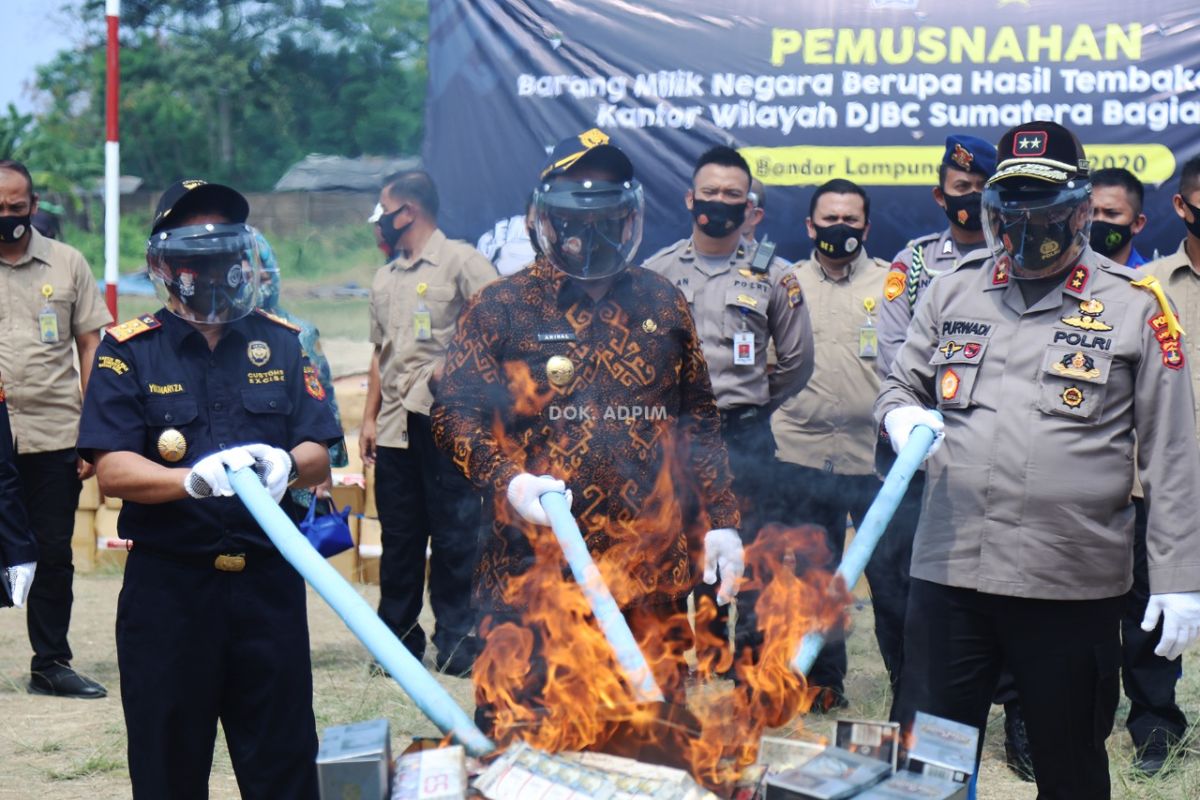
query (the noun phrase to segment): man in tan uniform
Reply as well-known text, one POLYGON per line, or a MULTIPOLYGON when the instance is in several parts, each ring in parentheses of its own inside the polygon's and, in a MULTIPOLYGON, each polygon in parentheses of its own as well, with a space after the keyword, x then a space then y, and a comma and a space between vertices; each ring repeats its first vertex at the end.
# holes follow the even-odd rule
MULTIPOLYGON (((648 259, 643 266, 669 279, 683 294, 693 314, 721 417, 721 429, 734 477, 734 491, 740 501, 743 524, 740 530, 744 542, 752 541, 765 520, 761 511, 774 486, 770 470, 774 448, 769 421, 771 412, 806 384, 813 369, 813 343, 809 312, 796 279, 784 272, 787 265, 771 258, 771 246, 747 245, 742 235, 747 211, 756 210, 750 201, 751 175, 745 160, 732 148, 717 146, 704 153, 695 164, 692 186, 683 198, 694 219, 692 235, 660 251, 648 259), (768 340, 774 344, 777 361, 774 370, 767 374, 768 340)), ((723 606, 698 642, 702 670, 711 666, 726 670, 728 613, 723 606)), ((754 597, 747 595, 738 601, 737 649, 752 645, 754 597)), ((703 598, 714 599, 714 588, 701 582, 696 590, 697 609, 703 598)))
POLYGON ((73 573, 71 541, 81 482, 91 475, 92 468, 79 460, 74 449, 82 401, 100 338, 99 328, 112 323, 86 260, 76 249, 42 236, 29 224, 38 200, 27 168, 14 161, 0 161, 0 314, 0 371, 6 392, 25 504, 38 539, 37 569, 28 600, 27 627, 34 654, 28 688, 31 693, 88 698, 105 697, 105 688, 71 669, 72 652, 68 643, 73 573))
POLYGON ((1158 654, 1176 657, 1200 632, 1200 538, 1195 535, 1194 499, 1200 494, 1200 449, 1196 448, 1193 392, 1179 325, 1157 283, 1095 254, 1088 245, 1092 201, 1084 150, 1069 129, 1042 120, 1011 129, 999 141, 1000 164, 983 195, 983 219, 990 249, 931 283, 876 404, 875 414, 898 453, 917 424, 943 429, 932 405, 944 415, 944 430, 928 457, 924 505, 914 545, 901 691, 909 706, 983 729, 1001 663, 1011 668, 1023 704, 1040 798, 1108 798, 1110 792, 1106 747, 1118 698, 1121 608, 1132 581, 1134 435, 1149 514, 1147 540, 1151 596, 1144 627, 1165 619, 1158 654))
POLYGON ((476 653, 470 633, 475 621, 469 601, 480 518, 480 498, 451 462, 433 443, 429 416, 435 383, 461 308, 474 293, 498 276, 492 264, 468 243, 448 240, 435 224, 439 198, 432 180, 425 172, 411 171, 390 176, 379 194, 383 212, 376 224, 394 259, 375 274, 370 303, 372 357, 360 444, 364 464, 376 463, 376 496, 382 528, 380 615, 417 658, 424 657, 425 635, 417 622, 423 602, 427 542, 431 543, 430 596, 436 619, 433 641, 437 648, 437 668, 457 675, 468 671, 476 653))
MULTIPOLYGON (((804 389, 784 402, 770 420, 777 448, 776 518, 788 525, 815 524, 825 528, 833 569, 843 550, 847 513, 859 525, 880 485, 874 471, 875 428, 870 411, 880 383, 874 367, 878 356, 877 327, 887 262, 871 258, 863 245, 869 232, 869 199, 863 189, 850 181, 832 180, 817 188, 809 205, 808 234, 816 243, 812 256, 791 268, 810 309, 815 345, 815 369, 804 389), (847 250, 844 236, 855 239, 855 245, 847 250)), ((893 683, 898 669, 906 586, 905 569, 888 552, 885 538, 867 570, 876 621, 876 635, 893 683)), ((824 709, 845 704, 843 693, 847 661, 844 639, 832 636, 808 675, 811 682, 824 688, 814 707, 824 709)))
MULTIPOLYGON (((1126 723, 1135 747, 1135 766, 1147 774, 1156 774, 1168 763, 1172 749, 1182 741, 1188 729, 1188 720, 1176 701, 1175 686, 1182 673, 1182 659, 1166 660, 1152 652, 1161 635, 1160 631, 1145 632, 1136 625, 1142 618, 1151 591, 1146 579, 1145 502, 1134 496, 1139 508, 1138 521, 1142 529, 1134 550, 1135 578, 1122 626, 1124 659, 1122 677, 1131 708, 1126 723)), ((1200 156, 1185 162, 1182 168, 1178 193, 1173 198, 1174 210, 1185 226, 1185 236, 1176 252, 1144 265, 1140 271, 1157 279, 1177 306, 1183 320, 1190 322, 1200 318, 1200 156)), ((1193 336, 1183 342, 1183 354, 1195 363, 1198 339, 1193 336)), ((1131 203, 1136 202, 1133 227, 1144 220, 1140 213, 1142 199, 1133 192, 1131 203)), ((1192 371, 1193 394, 1200 399, 1200 388, 1196 384, 1199 373, 1192 371)), ((1200 400, 1195 406, 1198 427, 1200 423, 1200 400)), ((1136 253, 1128 241, 1122 251, 1136 253)))

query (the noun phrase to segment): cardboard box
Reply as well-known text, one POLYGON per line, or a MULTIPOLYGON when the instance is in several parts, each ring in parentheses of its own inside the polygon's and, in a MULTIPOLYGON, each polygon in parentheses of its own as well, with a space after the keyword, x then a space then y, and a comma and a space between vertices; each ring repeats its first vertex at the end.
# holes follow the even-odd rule
POLYGON ((319 793, 321 800, 341 800, 352 797, 362 800, 386 800, 390 793, 390 779, 391 757, 389 723, 385 718, 348 725, 325 728, 316 761, 319 779, 319 793))
POLYGON ((900 747, 900 727, 898 723, 891 722, 845 719, 835 721, 834 746, 890 764, 891 771, 896 772, 900 747))
POLYGON ((119 539, 117 527, 118 518, 120 512, 105 505, 95 511, 95 534, 97 538, 114 539, 119 539))
POLYGON ((76 510, 74 517, 74 526, 71 543, 72 549, 72 563, 76 572, 85 573, 91 572, 95 567, 96 550, 95 521, 95 510, 76 510))
POLYGON ((968 783, 974 771, 979 731, 972 726, 944 719, 922 712, 917 712, 913 723, 907 769, 912 772, 953 781, 962 784, 968 783))
POLYGON ((856 800, 966 800, 968 793, 967 785, 909 772, 900 772, 876 786, 857 796, 856 800))
POLYGON ((348 519, 351 537, 354 546, 343 552, 327 559, 343 578, 352 583, 359 581, 359 559, 358 548, 360 519, 352 514, 348 519))
POLYGON ((382 549, 382 530, 380 520, 365 516, 360 519, 359 532, 359 540, 360 556, 365 557, 378 557, 382 549))
POLYGON ((81 510, 89 510, 93 511, 100 507, 101 503, 101 497, 96 477, 94 476, 84 481, 77 506, 81 510))
POLYGON ((359 563, 359 582, 363 584, 372 585, 379 585, 380 581, 380 558, 360 558, 359 563))
POLYGON ((364 466, 365 481, 366 485, 365 494, 365 499, 363 511, 364 516, 374 518, 378 518, 378 512, 375 494, 375 465, 364 466))
POLYGON ((338 512, 342 511, 346 506, 350 507, 352 517, 362 515, 365 503, 365 493, 363 488, 357 485, 336 485, 331 489, 332 500, 338 512))
POLYGON ((122 506, 122 500, 119 498, 109 497, 105 497, 103 502, 104 507, 114 510, 119 510, 122 506))

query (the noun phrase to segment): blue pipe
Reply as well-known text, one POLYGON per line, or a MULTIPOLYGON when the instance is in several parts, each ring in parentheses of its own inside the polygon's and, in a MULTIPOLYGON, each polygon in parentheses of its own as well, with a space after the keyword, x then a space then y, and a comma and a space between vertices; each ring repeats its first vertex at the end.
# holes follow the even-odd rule
MULTIPOLYGON (((879 492, 869 508, 851 543, 846 549, 836 573, 842 576, 848 589, 852 589, 858 581, 903 497, 913 476, 923 461, 935 438, 933 429, 919 424, 912 431, 909 440, 890 469, 879 492)), ((825 642, 824 633, 813 631, 804 636, 791 663, 792 670, 801 675, 807 675, 825 642)))
POLYGON ((281 508, 269 495, 252 469, 245 468, 230 472, 231 484, 239 497, 278 550, 324 599, 427 717, 444 733, 449 733, 473 755, 483 756, 495 751, 495 746, 473 722, 429 672, 401 643, 370 606, 311 545, 281 508))
POLYGON ((610 592, 588 550, 563 493, 549 492, 541 495, 540 501, 550 519, 553 530, 575 579, 583 591, 599 626, 615 652, 616 657, 638 700, 644 702, 662 702, 664 697, 625 619, 610 592))

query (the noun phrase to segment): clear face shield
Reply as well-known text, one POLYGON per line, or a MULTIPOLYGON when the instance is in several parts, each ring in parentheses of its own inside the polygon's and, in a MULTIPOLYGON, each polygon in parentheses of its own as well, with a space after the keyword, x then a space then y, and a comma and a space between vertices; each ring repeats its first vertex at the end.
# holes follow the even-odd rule
POLYGON ((1091 223, 1091 184, 1085 179, 1077 179, 1062 185, 1034 182, 1013 186, 1004 183, 986 187, 982 197, 982 219, 987 245, 996 259, 1007 257, 1011 262, 1011 273, 1017 279, 1032 279, 1052 277, 1074 266, 1089 238, 1091 223))
POLYGON ((635 180, 620 183, 597 180, 573 181, 560 178, 541 185, 535 195, 535 226, 538 245, 554 266, 565 273, 580 280, 598 280, 620 273, 629 265, 641 241, 644 212, 644 198, 641 185, 635 180))
POLYGON ((262 265, 253 228, 241 223, 208 223, 181 227, 154 234, 147 243, 147 262, 149 274, 160 299, 171 313, 189 322, 209 324, 223 324, 245 317, 259 305, 262 265))

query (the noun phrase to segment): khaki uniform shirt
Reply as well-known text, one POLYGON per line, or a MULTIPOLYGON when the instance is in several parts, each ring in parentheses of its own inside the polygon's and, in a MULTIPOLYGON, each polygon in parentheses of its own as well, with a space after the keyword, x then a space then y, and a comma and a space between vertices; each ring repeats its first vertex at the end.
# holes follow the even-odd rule
POLYGON ((1195 368, 1200 357, 1200 308, 1200 276, 1193 270, 1186 248, 1186 237, 1175 253, 1160 258, 1141 267, 1140 272, 1157 278, 1178 310, 1181 323, 1188 333, 1183 342, 1183 350, 1185 357, 1191 360, 1194 401, 1194 409, 1198 426, 1200 423, 1200 369, 1195 368))
POLYGON ((32 453, 74 448, 81 411, 80 379, 73 338, 106 327, 112 320, 83 254, 71 247, 32 230, 26 254, 15 263, 0 260, 0 375, 3 379, 17 452, 32 453), (43 342, 39 316, 48 305, 56 316, 57 342, 43 342))
POLYGON ((429 380, 454 335, 459 312, 473 294, 498 277, 495 269, 485 257, 467 243, 449 239, 438 229, 432 235, 420 253, 411 259, 400 257, 377 271, 372 287, 370 301, 370 341, 381 349, 379 357, 382 401, 377 423, 378 429, 377 442, 380 446, 404 448, 408 446, 407 413, 429 414, 433 399, 429 386, 429 380), (413 320, 422 302, 431 316, 431 339, 417 340, 413 320), (417 290, 424 288, 423 297, 417 290))
POLYGON ((771 419, 779 460, 834 473, 850 475, 873 475, 876 427, 872 418, 872 407, 881 382, 874 368, 878 353, 876 325, 882 301, 883 278, 888 263, 868 256, 864 248, 851 263, 848 277, 837 282, 828 278, 814 257, 795 265, 792 270, 809 304, 815 344, 815 369, 804 389, 784 402, 771 419))
POLYGON ((1172 335, 1155 295, 1130 283, 1145 276, 1085 249, 1078 266, 1068 271, 1063 284, 1027 309, 1018 285, 983 252, 931 283, 875 406, 878 422, 891 410, 906 405, 936 406, 945 417, 945 442, 928 461, 923 507, 915 541, 911 573, 914 578, 1001 595, 1060 600, 1099 599, 1124 594, 1132 582, 1134 431, 1139 445, 1137 462, 1147 494, 1149 575, 1152 593, 1200 591, 1200 536, 1195 535, 1195 502, 1200 493, 1200 448, 1196 447, 1192 381, 1178 337, 1172 335))
POLYGON ((881 378, 886 377, 897 352, 903 343, 918 300, 933 278, 954 268, 968 251, 961 250, 948 229, 939 233, 932 233, 910 241, 894 258, 881 290, 886 301, 880 312, 878 330, 880 356, 876 361, 876 368, 881 378), (921 258, 915 257, 919 251, 921 258))
POLYGON ((810 317, 800 288, 784 262, 774 260, 765 274, 749 269, 754 250, 740 244, 725 262, 713 268, 695 253, 692 241, 687 238, 654 254, 643 266, 665 277, 681 291, 690 306, 708 367, 718 408, 727 410, 743 406, 767 406, 774 408, 805 385, 813 371, 813 343, 810 317), (735 365, 734 336, 742 331, 753 334, 753 364, 735 365), (774 370, 768 374, 768 340, 773 341, 777 360, 774 370))

